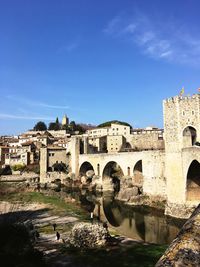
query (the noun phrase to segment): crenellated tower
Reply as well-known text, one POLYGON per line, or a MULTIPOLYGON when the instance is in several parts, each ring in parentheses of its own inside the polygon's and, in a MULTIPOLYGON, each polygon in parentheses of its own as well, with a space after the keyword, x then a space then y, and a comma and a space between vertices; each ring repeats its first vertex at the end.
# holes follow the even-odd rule
POLYGON ((195 142, 200 141, 200 94, 196 94, 192 96, 181 97, 183 96, 176 96, 163 101, 164 124, 165 144, 166 152, 176 152, 180 151, 184 148, 194 146, 195 142))
POLYGON ((176 96, 163 101, 164 130, 165 150, 165 176, 167 179, 167 194, 169 203, 185 203, 186 199, 187 183, 187 178, 186 167, 184 163, 184 155, 186 155, 187 151, 193 149, 196 143, 200 141, 200 94, 196 94, 192 96, 176 96))

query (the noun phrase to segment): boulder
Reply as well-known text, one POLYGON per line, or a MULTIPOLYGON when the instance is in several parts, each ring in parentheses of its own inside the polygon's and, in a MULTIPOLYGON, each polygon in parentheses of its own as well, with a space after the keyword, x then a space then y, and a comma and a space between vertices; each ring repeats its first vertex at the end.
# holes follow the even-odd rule
POLYGON ((172 266, 191 267, 195 267, 200 266, 200 210, 200 205, 199 205, 188 220, 186 222, 183 226, 176 238, 174 239, 168 248, 158 262, 157 261, 156 267, 168 267, 172 266))
POLYGON ((78 223, 73 227, 69 236, 66 241, 70 246, 81 248, 91 248, 104 246, 108 240, 110 236, 108 230, 105 228, 100 224, 82 223, 78 223))
POLYGON ((81 178, 81 182, 82 184, 86 184, 87 183, 87 179, 86 176, 82 176, 81 178))
POLYGON ((123 190, 121 189, 117 197, 119 199, 124 201, 128 201, 133 197, 137 196, 139 194, 138 187, 134 187, 130 188, 127 188, 123 190))
POLYGON ((86 177, 92 179, 95 174, 93 170, 88 170, 86 173, 86 177))

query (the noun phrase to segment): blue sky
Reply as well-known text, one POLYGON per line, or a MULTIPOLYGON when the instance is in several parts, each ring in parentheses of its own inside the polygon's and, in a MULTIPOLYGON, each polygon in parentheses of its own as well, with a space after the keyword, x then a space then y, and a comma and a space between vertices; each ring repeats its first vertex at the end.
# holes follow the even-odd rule
POLYGON ((195 94, 200 86, 200 18, 199 14, 200 6, 199 0, 96 0, 0 0, 0 134, 17 134, 33 127, 37 121, 41 120, 48 124, 58 116, 60 120, 65 113, 70 119, 79 122, 98 124, 108 120, 116 119, 128 122, 135 127, 145 127, 151 125, 163 127, 162 106, 162 100, 178 94, 184 85, 186 94, 195 94))

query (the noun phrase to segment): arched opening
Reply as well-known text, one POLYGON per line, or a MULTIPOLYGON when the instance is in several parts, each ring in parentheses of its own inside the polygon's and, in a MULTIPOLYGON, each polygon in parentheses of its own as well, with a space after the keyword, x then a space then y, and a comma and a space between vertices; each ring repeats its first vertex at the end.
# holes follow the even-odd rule
POLYGON ((133 169, 133 183, 136 184, 141 185, 142 187, 143 183, 143 171, 142 164, 142 160, 139 160, 135 165, 133 169))
POLYGON ((120 205, 119 205, 117 201, 115 201, 113 196, 108 196, 110 195, 103 197, 103 210, 106 218, 111 225, 115 227, 119 227, 122 223, 124 219, 122 213, 122 209, 120 205))
POLYGON ((193 146, 195 144, 196 140, 196 135, 197 137, 196 130, 196 129, 190 126, 189 126, 185 128, 183 132, 183 146, 184 148, 193 146))
POLYGON ((84 153, 84 143, 81 139, 80 142, 79 153, 82 154, 84 153))
POLYGON ((100 176, 100 164, 97 164, 97 175, 100 176))
POLYGON ((88 162, 84 162, 81 166, 79 172, 79 177, 85 176, 85 177, 87 181, 87 182, 91 182, 92 178, 92 177, 94 174, 94 169, 92 165, 88 162))
POLYGON ((189 170, 188 168, 187 179, 187 200, 199 200, 200 198, 200 163, 196 160, 194 160, 190 165, 189 170))
POLYGON ((117 193, 118 192, 120 191, 120 179, 123 175, 124 176, 123 172, 121 168, 116 162, 112 161, 108 163, 107 163, 103 171, 103 190, 106 191, 108 190, 109 191, 111 190, 117 193))
POLYGON ((130 167, 127 167, 127 175, 130 176, 130 167))

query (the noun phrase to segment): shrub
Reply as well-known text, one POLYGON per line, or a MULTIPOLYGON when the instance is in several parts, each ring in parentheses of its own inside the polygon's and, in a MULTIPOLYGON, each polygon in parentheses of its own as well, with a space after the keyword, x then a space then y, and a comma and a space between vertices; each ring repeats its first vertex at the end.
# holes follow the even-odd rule
POLYGON ((13 171, 23 171, 24 170, 26 166, 23 164, 17 164, 13 166, 12 167, 13 171))

